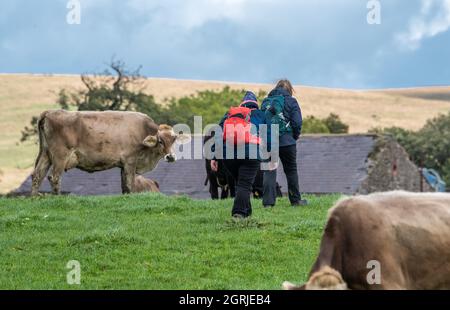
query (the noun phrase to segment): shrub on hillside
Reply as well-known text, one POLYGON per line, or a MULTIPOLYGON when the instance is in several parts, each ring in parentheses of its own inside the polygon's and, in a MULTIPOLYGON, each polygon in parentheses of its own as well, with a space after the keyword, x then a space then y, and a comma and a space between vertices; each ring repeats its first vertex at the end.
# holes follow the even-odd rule
MULTIPOLYGON (((227 86, 220 91, 210 91, 210 90, 198 92, 194 95, 183 97, 178 99, 174 98, 170 99, 163 113, 167 117, 161 120, 172 125, 180 123, 188 124, 192 129, 194 116, 202 116, 203 126, 217 123, 231 106, 238 106, 246 90, 234 90, 227 86)), ((312 116, 304 118, 303 123, 302 133, 314 133, 335 134, 348 133, 349 127, 347 124, 343 123, 338 115, 332 113, 326 119, 319 119, 312 116)), ((256 94, 261 103, 266 95, 265 91, 260 91, 256 94)))
MULTIPOLYGON (((202 116, 203 126, 210 124, 214 124, 218 123, 223 115, 227 112, 230 107, 239 105, 245 93, 245 90, 236 90, 232 89, 228 86, 225 86, 221 91, 213 91, 209 90, 197 92, 195 95, 186 96, 178 99, 174 98, 171 98, 166 106, 166 115, 170 116, 164 121, 172 125, 180 123, 188 124, 193 129, 194 116, 202 116)), ((261 91, 256 94, 261 101, 267 93, 261 91)))
POLYGON ((313 116, 309 116, 303 119, 302 133, 307 134, 320 134, 318 133, 328 134, 331 132, 324 121, 313 116))
POLYGON ((309 116, 303 119, 303 124, 302 133, 311 134, 339 134, 348 133, 349 129, 348 125, 341 121, 340 117, 338 115, 331 113, 327 118, 323 119, 319 119, 313 116, 309 116))
POLYGON ((337 114, 331 113, 328 117, 324 119, 324 122, 328 129, 329 129, 330 133, 337 134, 344 134, 349 132, 349 125, 348 125, 341 121, 340 117, 337 114))

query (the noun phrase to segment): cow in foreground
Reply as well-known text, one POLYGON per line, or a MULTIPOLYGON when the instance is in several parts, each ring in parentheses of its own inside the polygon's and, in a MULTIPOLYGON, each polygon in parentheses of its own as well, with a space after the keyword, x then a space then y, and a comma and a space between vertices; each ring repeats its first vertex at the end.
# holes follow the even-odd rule
POLYGON ((42 182, 51 166, 52 170, 48 178, 55 194, 60 194, 61 174, 73 168, 89 172, 93 172, 105 170, 115 167, 121 168, 121 175, 122 193, 128 193, 134 192, 134 184, 136 173, 141 174, 153 170, 162 158, 169 162, 174 162, 176 158, 173 149, 175 142, 188 140, 188 136, 175 134, 171 126, 163 125, 158 125, 149 117, 142 113, 132 112, 107 111, 103 112, 70 112, 62 110, 43 111, 38 122, 39 140, 39 152, 32 177, 32 195, 36 195, 42 182))
POLYGON ((137 175, 135 179, 134 187, 134 192, 137 193, 147 192, 158 193, 160 192, 160 188, 158 182, 154 181, 155 180, 148 179, 143 176, 139 175, 137 175))
POLYGON ((329 218, 322 238, 319 255, 310 273, 309 281, 304 286, 296 286, 288 282, 283 283, 284 289, 406 289, 411 290, 450 289, 450 194, 418 194, 403 192, 389 192, 349 198, 341 201, 329 212, 329 218), (373 261, 379 262, 380 279, 378 283, 373 283, 370 266, 373 261))

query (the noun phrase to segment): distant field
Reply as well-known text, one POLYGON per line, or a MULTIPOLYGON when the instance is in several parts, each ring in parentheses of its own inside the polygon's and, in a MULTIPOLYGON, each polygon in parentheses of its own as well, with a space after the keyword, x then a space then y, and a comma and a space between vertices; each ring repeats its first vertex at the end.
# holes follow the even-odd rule
MULTIPOLYGON (((323 118, 332 112, 340 115, 343 120, 350 125, 350 132, 355 133, 366 132, 369 128, 378 127, 398 126, 409 129, 419 129, 429 119, 440 113, 445 113, 450 110, 450 87, 443 87, 395 90, 359 91, 305 87, 296 87, 296 96, 299 100, 305 116, 312 115, 323 118)), ((32 143, 19 144, 20 133, 24 126, 28 124, 31 117, 46 109, 56 108, 55 100, 57 91, 62 88, 77 88, 82 86, 78 76, 22 75, 0 75, 0 193, 9 191, 18 186, 25 176, 30 173, 38 146, 32 143)), ((146 91, 154 95, 157 100, 162 102, 164 98, 188 95, 200 90, 215 89, 222 89, 226 84, 236 89, 270 90, 271 85, 261 84, 248 84, 162 79, 148 79, 146 83, 146 91)))
POLYGON ((197 201, 184 197, 167 197, 151 194, 108 197, 57 197, 0 199, 0 289, 280 289, 283 281, 304 282, 316 257, 328 210, 340 196, 307 196, 310 206, 293 209, 286 198, 281 199, 274 209, 263 209, 260 201, 253 201, 254 214, 251 220, 236 223, 231 218, 231 201, 197 201), (81 285, 69 286, 66 281, 66 264, 71 260, 78 260, 81 266, 81 285))

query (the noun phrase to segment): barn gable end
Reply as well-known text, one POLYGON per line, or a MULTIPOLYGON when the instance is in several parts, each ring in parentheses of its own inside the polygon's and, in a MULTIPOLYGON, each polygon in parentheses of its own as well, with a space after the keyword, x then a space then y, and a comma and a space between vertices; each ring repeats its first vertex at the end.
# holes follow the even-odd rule
POLYGON ((385 137, 379 137, 376 142, 373 152, 368 156, 368 167, 367 176, 358 189, 357 192, 361 194, 365 194, 382 191, 401 190, 416 192, 423 191, 428 192, 433 190, 423 178, 417 166, 409 159, 409 155, 403 147, 396 142, 393 138, 387 136, 385 137))

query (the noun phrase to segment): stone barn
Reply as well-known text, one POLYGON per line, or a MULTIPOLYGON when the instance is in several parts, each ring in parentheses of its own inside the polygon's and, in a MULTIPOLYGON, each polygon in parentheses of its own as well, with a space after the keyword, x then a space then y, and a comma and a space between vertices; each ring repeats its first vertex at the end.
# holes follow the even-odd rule
MULTIPOLYGON (((298 142, 298 163, 300 186, 302 193, 321 194, 339 193, 348 194, 367 193, 400 189, 410 191, 431 191, 431 188, 422 177, 418 167, 412 162, 404 149, 390 137, 364 134, 365 135, 303 135, 298 142)), ((161 192, 170 195, 187 195, 193 198, 209 198, 208 186, 205 185, 206 173, 204 159, 181 159, 174 163, 160 162, 156 169, 144 176, 156 180, 160 185, 161 192)), ((113 195, 121 193, 120 178, 120 170, 116 169, 90 174, 74 168, 62 176, 62 192, 78 195, 113 195)), ((29 194, 31 186, 31 176, 22 184, 13 194, 29 194)), ((283 192, 287 191, 286 180, 281 167, 278 172, 278 180, 283 192)), ((50 192, 50 185, 46 179, 41 188, 41 192, 50 192)), ((201 146, 201 137, 192 139, 190 147, 193 151, 194 144, 201 146)))

